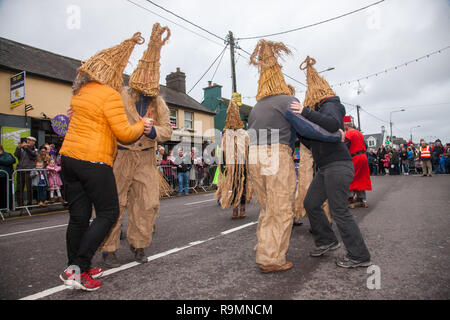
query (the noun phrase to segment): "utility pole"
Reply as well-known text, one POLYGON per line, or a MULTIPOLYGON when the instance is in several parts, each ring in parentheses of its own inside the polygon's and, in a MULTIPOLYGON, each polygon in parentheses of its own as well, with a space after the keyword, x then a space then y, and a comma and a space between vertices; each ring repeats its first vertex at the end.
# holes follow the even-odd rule
POLYGON ((361 131, 360 122, 360 111, 359 113, 360 106, 358 105, 356 106, 357 112, 358 127, 358 131, 361 131))
POLYGON ((229 30, 228 40, 230 47, 231 66, 232 76, 232 87, 233 93, 237 92, 236 78, 235 67, 235 57, 234 55, 235 45, 233 33, 230 31, 229 30))

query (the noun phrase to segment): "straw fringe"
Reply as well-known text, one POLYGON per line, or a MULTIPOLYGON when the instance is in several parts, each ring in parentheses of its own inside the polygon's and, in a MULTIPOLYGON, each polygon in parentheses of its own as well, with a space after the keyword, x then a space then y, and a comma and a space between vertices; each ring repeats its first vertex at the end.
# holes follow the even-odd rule
POLYGON ((289 95, 291 91, 286 83, 281 70, 281 66, 278 62, 278 60, 283 54, 290 55, 291 51, 282 43, 263 40, 260 40, 254 50, 250 58, 250 64, 257 66, 260 73, 260 77, 258 83, 258 90, 256 98, 257 101, 268 96, 283 94, 289 95))
POLYGON ((136 44, 141 44, 145 42, 144 38, 141 37, 141 32, 136 32, 133 37, 124 41, 120 44, 110 48, 102 50, 89 59, 78 68, 78 72, 87 74, 94 80, 100 83, 111 87, 118 91, 122 88, 123 82, 123 72, 128 62, 128 60, 136 44))
POLYGON ((159 180, 159 191, 160 197, 166 196, 172 194, 174 190, 172 188, 167 181, 160 170, 158 169, 157 168, 159 180))
POLYGON ((313 108, 315 104, 326 98, 332 97, 336 95, 329 85, 327 81, 322 77, 321 77, 313 66, 316 62, 316 60, 307 56, 307 58, 301 63, 300 67, 301 71, 306 69, 307 76, 307 90, 305 95, 304 106, 311 108, 313 108))
POLYGON ((149 96, 156 97, 159 93, 160 67, 161 48, 167 41, 171 35, 170 29, 167 27, 161 27, 159 23, 155 23, 153 26, 151 37, 147 48, 139 62, 137 67, 130 77, 129 86, 149 96), (167 32, 166 37, 162 39, 163 32, 167 32))
POLYGON ((251 194, 251 185, 249 181, 245 181, 246 177, 249 177, 248 166, 248 157, 249 137, 246 131, 242 129, 236 130, 226 130, 223 139, 223 149, 226 164, 223 172, 219 172, 218 185, 218 189, 215 194, 215 199, 220 199, 220 204, 223 209, 232 207, 233 208, 237 207, 241 202, 243 196, 249 199, 251 194), (244 195, 244 185, 246 185, 246 192, 244 195))

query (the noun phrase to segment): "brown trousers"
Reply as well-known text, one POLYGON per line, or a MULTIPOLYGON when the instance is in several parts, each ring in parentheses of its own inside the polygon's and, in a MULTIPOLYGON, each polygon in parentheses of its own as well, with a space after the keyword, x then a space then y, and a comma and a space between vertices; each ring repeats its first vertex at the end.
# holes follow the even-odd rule
POLYGON ((105 252, 112 252, 120 248, 120 234, 124 210, 126 209, 128 216, 127 238, 128 242, 136 248, 145 248, 149 246, 152 240, 153 227, 159 211, 159 181, 156 163, 155 149, 144 151, 135 151, 119 150, 113 168, 118 192, 120 208, 120 214, 116 223, 112 228, 108 236, 105 240, 100 251, 105 252))
POLYGON ((432 165, 431 158, 424 160, 423 158, 422 161, 422 170, 423 174, 432 174, 432 165))
POLYGON ((250 181, 252 184, 254 192, 261 206, 257 230, 256 262, 261 265, 270 265, 279 266, 285 264, 286 260, 286 254, 288 250, 293 221, 296 180, 294 164, 292 158, 292 150, 289 146, 280 144, 269 146, 251 146, 249 153, 249 165, 250 181))

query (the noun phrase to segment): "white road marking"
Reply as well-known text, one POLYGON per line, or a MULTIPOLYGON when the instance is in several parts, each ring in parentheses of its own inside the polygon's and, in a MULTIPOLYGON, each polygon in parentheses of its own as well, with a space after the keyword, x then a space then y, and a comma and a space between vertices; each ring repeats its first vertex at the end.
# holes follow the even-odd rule
MULTIPOLYGON (((163 257, 189 248, 218 238, 220 237, 248 227, 257 223, 257 220, 238 227, 221 232, 219 235, 211 237, 205 240, 191 242, 186 246, 174 248, 161 253, 156 254, 148 257, 147 260, 152 261, 163 257)), ((32 295, 30 295, 18 300, 36 300, 70 288, 69 286, 61 285, 56 287, 45 290, 32 295)), ((141 264, 137 262, 131 262, 122 266, 104 271, 103 276, 110 275, 139 265, 141 264)))
POLYGON ((67 226, 69 224, 62 224, 64 225, 59 225, 47 227, 40 228, 28 230, 16 232, 0 235, 0 237, 5 237, 13 235, 21 234, 26 233, 37 231, 40 231, 54 228, 63 227, 67 226))
POLYGON ((211 201, 218 201, 215 199, 210 199, 208 200, 198 201, 196 202, 186 203, 183 205, 189 205, 203 203, 211 201))

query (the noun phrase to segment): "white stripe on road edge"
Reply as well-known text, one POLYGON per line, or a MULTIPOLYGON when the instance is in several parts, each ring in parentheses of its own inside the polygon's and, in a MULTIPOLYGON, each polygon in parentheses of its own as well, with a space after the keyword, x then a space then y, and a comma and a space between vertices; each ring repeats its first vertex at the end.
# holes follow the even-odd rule
MULTIPOLYGON (((205 240, 203 240, 192 242, 185 246, 168 250, 167 251, 150 256, 146 259, 149 261, 152 261, 163 257, 189 248, 212 240, 216 239, 220 237, 245 228, 252 225, 257 224, 257 220, 238 227, 221 232, 219 235, 211 237, 205 240)), ((56 287, 48 289, 38 293, 24 297, 18 300, 36 300, 70 288, 69 286, 61 285, 56 287)), ((116 268, 114 268, 104 271, 103 276, 107 276, 142 264, 134 261, 116 268)))
POLYGON ((189 205, 202 203, 212 201, 216 201, 216 199, 210 199, 208 200, 200 201, 188 203, 183 204, 185 205, 189 205))
POLYGON ((26 233, 30 232, 46 230, 46 229, 50 229, 55 228, 67 226, 69 224, 62 224, 64 225, 59 225, 34 229, 22 231, 6 234, 0 235, 0 237, 4 237, 14 235, 26 233))

